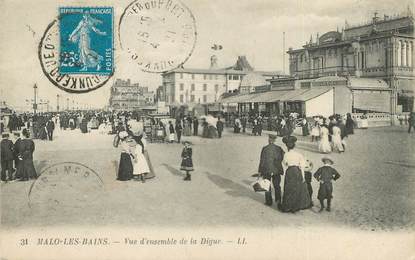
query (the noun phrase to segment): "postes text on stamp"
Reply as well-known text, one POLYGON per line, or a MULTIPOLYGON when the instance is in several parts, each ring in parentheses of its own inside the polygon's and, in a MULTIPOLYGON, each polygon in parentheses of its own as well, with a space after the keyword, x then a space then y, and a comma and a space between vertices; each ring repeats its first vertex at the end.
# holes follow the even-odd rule
POLYGON ((87 74, 112 74, 113 70, 113 7, 60 7, 59 12, 60 53, 59 73, 76 74, 84 73, 87 74))
POLYGON ((136 0, 127 7, 121 17, 119 27, 119 38, 122 49, 128 52, 133 61, 139 65, 140 69, 146 72, 150 72, 159 73, 169 71, 183 65, 191 55, 195 46, 197 35, 195 18, 189 9, 182 3, 178 0, 136 0))

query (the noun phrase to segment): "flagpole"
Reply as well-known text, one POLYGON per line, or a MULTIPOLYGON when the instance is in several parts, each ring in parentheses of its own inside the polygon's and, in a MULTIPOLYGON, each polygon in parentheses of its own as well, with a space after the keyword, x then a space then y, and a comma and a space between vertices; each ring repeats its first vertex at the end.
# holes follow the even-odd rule
POLYGON ((283 73, 285 76, 285 32, 283 32, 283 73))

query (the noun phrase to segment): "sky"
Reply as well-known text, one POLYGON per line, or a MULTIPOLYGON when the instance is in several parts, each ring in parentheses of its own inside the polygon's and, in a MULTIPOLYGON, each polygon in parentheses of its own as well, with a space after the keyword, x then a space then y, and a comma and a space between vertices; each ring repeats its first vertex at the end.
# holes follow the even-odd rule
MULTIPOLYGON (((185 68, 208 68, 210 64, 210 55, 217 55, 219 67, 232 66, 239 55, 245 55, 252 66, 258 70, 283 71, 283 53, 290 47, 299 48, 309 40, 311 34, 315 40, 317 32, 321 37, 323 33, 337 29, 341 30, 347 20, 348 24, 355 25, 370 21, 376 10, 382 18, 384 14, 391 15, 405 13, 408 7, 414 8, 412 0, 315 0, 311 1, 301 0, 181 0, 191 11, 196 19, 197 40, 195 48, 191 56, 184 65, 185 68), (214 51, 210 48, 215 43, 223 46, 222 51, 214 51), (285 32, 285 51, 283 47, 283 32, 285 32)), ((0 0, 0 6, 2 11, 0 17, 0 72, 0 99, 15 108, 24 107, 26 99, 33 99, 33 85, 37 83, 39 98, 50 101, 50 106, 56 108, 56 95, 59 94, 64 100, 69 99, 79 103, 95 107, 102 107, 108 104, 110 88, 115 78, 128 79, 154 90, 161 84, 161 75, 142 72, 119 46, 117 36, 115 40, 115 60, 116 72, 106 85, 92 92, 81 94, 69 94, 50 83, 42 72, 37 54, 38 45, 47 26, 57 15, 59 6, 114 6, 116 25, 122 13, 131 0, 120 0, 116 1, 104 0, 87 1, 79 0, 38 0, 34 1, 12 0, 0 0)), ((288 73, 288 55, 285 55, 285 72, 288 73)))

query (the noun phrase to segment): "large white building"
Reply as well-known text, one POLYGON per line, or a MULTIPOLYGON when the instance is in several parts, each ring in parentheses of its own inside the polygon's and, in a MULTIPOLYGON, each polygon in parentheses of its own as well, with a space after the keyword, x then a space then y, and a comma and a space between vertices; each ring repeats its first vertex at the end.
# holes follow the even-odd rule
POLYGON ((167 72, 162 75, 162 80, 164 96, 167 105, 172 106, 203 104, 213 103, 218 101, 222 94, 230 92, 239 91, 242 80, 247 74, 257 73, 267 79, 278 78, 282 76, 282 72, 276 72, 254 71, 244 56, 240 56, 234 66, 221 69, 216 68, 216 59, 212 56, 211 63, 211 68, 207 69, 192 69, 180 68, 167 72))

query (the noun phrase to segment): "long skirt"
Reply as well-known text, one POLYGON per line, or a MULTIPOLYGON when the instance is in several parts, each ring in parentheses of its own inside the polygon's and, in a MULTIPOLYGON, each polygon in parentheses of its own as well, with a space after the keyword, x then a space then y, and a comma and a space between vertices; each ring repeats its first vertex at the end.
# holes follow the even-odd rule
POLYGON ((304 136, 308 136, 309 134, 309 132, 308 125, 304 125, 303 127, 302 125, 302 135, 304 136))
POLYGON ((133 174, 133 166, 130 155, 127 153, 122 152, 121 154, 118 172, 117 179, 117 180, 122 181, 126 181, 131 179, 133 174))
POLYGON ((143 153, 140 153, 136 155, 133 166, 133 175, 135 175, 148 174, 150 171, 147 161, 143 153))
POLYGON ((332 140, 333 146, 333 150, 337 150, 338 152, 342 152, 344 151, 343 146, 343 145, 340 135, 333 135, 332 140))
POLYGON ((331 151, 331 145, 328 139, 328 136, 324 135, 326 136, 322 136, 319 144, 319 151, 322 153, 330 153, 331 151))
POLYGON ((16 170, 16 176, 20 177, 18 178, 29 179, 35 179, 37 178, 37 174, 34 166, 33 159, 22 159, 24 160, 19 161, 18 166, 16 170))
POLYGON ((311 200, 308 191, 306 183, 303 181, 303 177, 300 168, 296 166, 290 166, 286 171, 285 175, 284 186, 283 198, 282 203, 282 210, 285 212, 295 212, 304 209, 311 208, 311 200))

